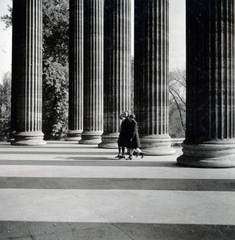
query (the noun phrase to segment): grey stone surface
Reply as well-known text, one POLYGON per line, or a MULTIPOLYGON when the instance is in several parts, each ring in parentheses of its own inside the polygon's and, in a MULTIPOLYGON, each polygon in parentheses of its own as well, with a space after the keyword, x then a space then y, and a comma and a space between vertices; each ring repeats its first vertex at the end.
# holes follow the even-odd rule
POLYGON ((223 225, 201 225, 179 224, 152 224, 110 223, 72 223, 50 222, 0 222, 1 240, 14 239, 29 240, 33 239, 40 240, 52 240, 56 239, 67 240, 73 240, 77 239, 88 240, 95 240, 99 239, 112 240, 146 240, 144 239, 161 240, 165 239, 174 240, 204 240, 211 239, 230 240, 234 238, 235 230, 235 226, 223 225))
POLYGON ((83 35, 84 28, 83 24, 84 16, 84 8, 82 0, 70 0, 70 16, 69 20, 70 24, 69 31, 69 39, 70 43, 69 48, 69 123, 68 121, 69 127, 69 131, 66 140, 72 140, 77 141, 81 139, 81 135, 83 128, 83 112, 84 108, 83 93, 84 70, 83 66, 84 62, 84 33, 83 35))
POLYGON ((199 0, 187 0, 186 5, 187 26, 186 29, 186 52, 187 56, 186 71, 186 96, 187 100, 186 109, 187 116, 186 129, 186 139, 183 145, 183 155, 177 159, 181 165, 201 167, 235 167, 235 128, 234 124, 235 116, 235 105, 234 98, 235 94, 234 87, 234 1, 226 0, 207 1, 199 0))
POLYGON ((112 1, 114 0, 105 1, 104 22, 104 132, 102 136, 102 141, 99 147, 110 148, 116 148, 118 135, 119 135, 120 123, 120 114, 126 111, 131 111, 131 98, 132 94, 131 75, 131 5, 131 1, 122 0, 112 1))
POLYGON ((180 148, 176 148, 176 154, 169 156, 135 158, 131 161, 115 160, 116 150, 98 148, 97 146, 81 145, 71 142, 57 141, 59 142, 47 142, 45 146, 32 147, 13 146, 8 143, 0 143, 0 240, 17 239, 34 239, 38 240, 61 239, 65 240, 90 239, 112 239, 116 240, 127 239, 161 239, 193 240, 200 239, 233 239, 235 234, 234 209, 235 168, 213 169, 179 167, 175 159, 182 153, 180 148))
POLYGON ((96 145, 101 142, 101 136, 103 132, 103 73, 103 56, 104 40, 103 42, 104 34, 103 18, 104 14, 104 0, 90 0, 88 1, 84 1, 84 45, 84 122, 83 127, 82 138, 80 141, 81 144, 87 144, 96 145))
POLYGON ((11 131, 14 132, 15 140, 12 144, 23 145, 37 145, 46 144, 43 140, 42 125, 42 1, 32 0, 28 1, 24 0, 22 1, 13 1, 13 36, 12 59, 12 96, 11 131))
POLYGON ((168 132, 168 118, 168 67, 169 63, 168 36, 168 28, 169 0, 152 1, 148 0, 144 1, 140 0, 135 0, 135 62, 134 66, 135 76, 134 89, 135 87, 134 106, 136 115, 136 119, 139 124, 139 129, 142 147, 147 155, 166 155, 173 154, 174 150, 171 146, 171 139, 168 132))

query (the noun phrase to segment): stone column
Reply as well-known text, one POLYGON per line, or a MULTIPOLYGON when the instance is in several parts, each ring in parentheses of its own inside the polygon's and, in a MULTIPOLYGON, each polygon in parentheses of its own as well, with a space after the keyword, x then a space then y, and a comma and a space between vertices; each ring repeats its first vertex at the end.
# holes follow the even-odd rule
POLYGON ((109 148, 117 148, 117 140, 119 135, 120 123, 120 114, 125 111, 131 109, 131 1, 121 0, 105 0, 104 25, 104 132, 102 136, 102 142, 98 147, 109 148))
POLYGON ((66 139, 72 141, 77 141, 81 139, 81 135, 83 128, 83 22, 84 18, 83 13, 83 0, 70 0, 70 27, 69 34, 70 32, 69 53, 69 130, 66 139))
POLYGON ((103 16, 104 0, 85 0, 84 3, 84 70, 84 125, 83 127, 82 138, 79 143, 84 144, 97 144, 101 142, 101 136, 103 132, 103 16))
POLYGON ((135 69, 134 96, 136 120, 138 122, 142 148, 147 155, 165 155, 172 154, 176 151, 171 146, 171 139, 168 133, 168 100, 168 63, 169 59, 168 52, 168 17, 169 5, 168 0, 160 0, 156 1, 148 0, 135 0, 135 69))
POLYGON ((186 17, 187 21, 186 26, 186 57, 187 61, 186 66, 186 82, 187 86, 186 95, 187 99, 186 112, 186 138, 183 144, 183 155, 177 159, 178 164, 195 167, 235 167, 235 129, 234 66, 234 0, 186 0, 186 17))
POLYGON ((12 144, 21 145, 35 145, 46 144, 43 140, 42 125, 42 0, 13 0, 13 35, 12 58, 12 131, 15 132, 12 144))

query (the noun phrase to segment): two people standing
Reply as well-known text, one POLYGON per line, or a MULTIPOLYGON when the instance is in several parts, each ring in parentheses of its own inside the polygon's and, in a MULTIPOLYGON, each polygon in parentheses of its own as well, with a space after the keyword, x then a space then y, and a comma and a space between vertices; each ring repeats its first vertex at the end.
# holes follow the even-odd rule
POLYGON ((135 119, 135 115, 133 114, 128 115, 128 112, 124 112, 120 117, 122 120, 120 130, 120 134, 118 140, 118 144, 119 154, 115 157, 120 159, 125 157, 125 148, 129 149, 128 150, 129 156, 126 160, 132 160, 132 156, 134 155, 139 156, 139 155, 143 157, 143 153, 139 148, 141 147, 139 135, 138 130, 138 125, 135 119))

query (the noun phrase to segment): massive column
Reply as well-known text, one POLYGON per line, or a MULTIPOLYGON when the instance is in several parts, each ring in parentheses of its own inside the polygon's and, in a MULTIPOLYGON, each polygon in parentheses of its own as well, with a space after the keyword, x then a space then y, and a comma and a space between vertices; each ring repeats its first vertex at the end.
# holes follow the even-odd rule
POLYGON ((187 87, 186 94, 187 98, 186 111, 186 138, 183 144, 183 155, 177 158, 178 164, 195 167, 235 167, 235 129, 234 66, 234 0, 187 0, 186 3, 186 57, 187 61, 186 66, 186 81, 187 87))
POLYGON ((103 16, 104 0, 85 0, 84 3, 84 123, 82 135, 82 139, 78 143, 87 144, 97 144, 101 142, 101 136, 103 132, 103 16))
POLYGON ((104 27, 104 132, 102 136, 102 142, 98 147, 109 148, 117 148, 117 142, 120 126, 120 113, 131 109, 131 104, 131 1, 121 0, 106 0, 105 3, 104 20, 105 18, 104 27))
POLYGON ((23 145, 33 145, 46 144, 43 140, 42 125, 42 0, 13 0, 13 35, 12 58, 12 117, 11 115, 12 123, 12 131, 15 132, 12 144, 23 145))
POLYGON ((169 5, 168 0, 160 0, 156 1, 150 0, 135 0, 135 77, 134 88, 135 93, 134 97, 136 118, 139 126, 139 131, 141 138, 141 145, 147 155, 167 155, 175 152, 171 145, 171 139, 168 133, 168 59, 168 17, 169 5))
POLYGON ((83 128, 83 16, 83 0, 70 0, 70 20, 69 18, 70 25, 69 34, 70 32, 69 45, 69 130, 66 139, 72 141, 77 141, 81 139, 81 135, 83 128))

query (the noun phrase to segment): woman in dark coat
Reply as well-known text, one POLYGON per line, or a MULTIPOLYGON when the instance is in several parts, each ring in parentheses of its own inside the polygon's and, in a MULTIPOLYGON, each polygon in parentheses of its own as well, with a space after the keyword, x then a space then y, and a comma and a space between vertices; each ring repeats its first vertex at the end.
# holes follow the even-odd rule
POLYGON ((132 160, 132 156, 135 151, 137 152, 136 154, 137 156, 140 155, 143 157, 143 153, 139 148, 141 147, 139 135, 138 130, 138 125, 135 119, 135 115, 134 114, 130 114, 129 118, 128 135, 128 140, 127 147, 129 150, 129 158, 128 156, 127 160, 132 160))
POLYGON ((129 139, 128 148, 133 149, 135 149, 141 147, 140 142, 138 130, 138 125, 135 119, 134 120, 135 116, 136 115, 132 114, 129 117, 129 124, 128 135, 129 139))
POLYGON ((121 125, 120 128, 120 132, 119 137, 117 143, 118 141, 118 148, 119 152, 117 156, 115 157, 121 159, 121 158, 125 158, 125 147, 127 146, 129 139, 127 134, 128 132, 129 125, 128 112, 125 112, 120 115, 120 119, 122 119, 121 125))

